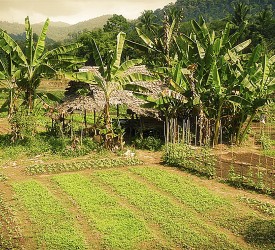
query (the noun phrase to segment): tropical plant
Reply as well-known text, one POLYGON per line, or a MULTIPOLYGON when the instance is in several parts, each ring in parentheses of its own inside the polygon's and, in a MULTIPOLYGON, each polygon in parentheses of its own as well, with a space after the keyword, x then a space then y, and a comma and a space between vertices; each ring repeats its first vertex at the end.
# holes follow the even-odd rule
MULTIPOLYGON (((239 144, 243 139, 253 118, 248 114, 253 114, 263 105, 267 102, 271 95, 274 83, 269 70, 274 60, 272 56, 269 60, 259 47, 253 50, 252 54, 244 54, 251 42, 250 39, 239 43, 245 27, 243 24, 238 30, 231 30, 235 27, 230 23, 227 23, 221 35, 217 35, 214 31, 210 32, 203 18, 201 16, 199 21, 191 20, 192 31, 190 35, 175 36, 173 41, 176 48, 176 52, 170 53, 163 53, 165 59, 162 63, 162 67, 155 67, 154 71, 162 77, 170 88, 170 96, 162 96, 157 100, 153 100, 147 97, 147 101, 153 106, 162 109, 166 117, 182 117, 182 112, 187 113, 191 111, 191 116, 198 116, 199 133, 200 143, 201 141, 202 128, 206 126, 206 122, 210 121, 214 125, 212 136, 214 146, 218 143, 221 131, 221 121, 225 128, 228 138, 232 138, 235 133, 236 140, 239 144), (247 79, 254 82, 250 85, 246 84, 247 79), (241 127, 237 133, 236 128, 241 127), (242 131, 241 136, 240 140, 240 131, 242 131), (246 123, 247 127, 243 128, 246 123)), ((145 41, 148 47, 155 49, 154 42, 139 32, 140 37, 145 41)))
POLYGON ((232 21, 236 26, 240 26, 242 25, 247 21, 249 12, 250 11, 250 7, 245 3, 240 1, 234 2, 233 7, 232 21))
POLYGON ((265 53, 263 45, 258 45, 252 52, 250 55, 246 55, 244 59, 242 67, 239 70, 237 79, 240 83, 240 96, 244 99, 248 100, 248 102, 243 103, 238 115, 239 125, 236 139, 238 144, 242 144, 244 140, 251 123, 253 120, 258 110, 265 105, 269 103, 274 101, 275 85, 275 77, 271 74, 271 70, 275 62, 275 55, 269 58, 265 53))
POLYGON ((94 72, 78 72, 73 74, 72 78, 82 82, 84 82, 96 85, 103 91, 105 100, 104 115, 104 125, 106 129, 105 134, 109 134, 112 136, 109 139, 113 138, 113 130, 111 121, 110 110, 110 99, 114 92, 115 91, 121 89, 134 89, 138 90, 138 88, 142 89, 142 87, 137 87, 130 83, 140 80, 152 80, 152 77, 139 73, 127 73, 128 69, 136 65, 141 63, 141 59, 134 59, 128 60, 121 62, 122 53, 125 41, 126 34, 124 32, 120 32, 117 36, 117 42, 115 51, 109 51, 106 58, 105 62, 104 62, 100 53, 97 44, 93 39, 92 47, 94 59, 99 69, 98 68, 99 76, 94 72))
POLYGON ((15 98, 16 90, 16 81, 19 76, 19 72, 16 68, 11 59, 11 55, 9 54, 5 54, 1 49, 0 56, 0 82, 4 87, 4 88, 8 90, 8 97, 7 99, 2 106, 1 105, 0 111, 6 109, 4 108, 8 107, 8 117, 10 118, 13 112, 15 104, 14 104, 16 97, 15 98))
POLYGON ((159 66, 168 66, 172 64, 172 59, 171 52, 173 49, 173 37, 177 35, 179 25, 183 17, 183 11, 171 8, 167 13, 165 11, 162 25, 157 25, 152 22, 154 16, 149 12, 145 12, 142 17, 141 22, 141 28, 136 27, 137 33, 144 43, 144 45, 131 41, 127 41, 128 45, 146 52, 146 56, 147 64, 152 67, 159 66))
POLYGON ((155 34, 157 28, 156 17, 156 16, 152 10, 144 10, 139 18, 139 21, 138 26, 143 30, 149 32, 147 33, 151 33, 155 34))
POLYGON ((238 83, 236 80, 236 73, 241 66, 239 56, 244 49, 252 42, 249 40, 236 44, 241 32, 237 31, 230 35, 232 26, 229 22, 220 36, 216 36, 214 31, 211 33, 208 29, 204 20, 200 18, 199 22, 191 20, 192 32, 190 36, 183 35, 177 39, 177 42, 179 50, 179 55, 186 65, 195 65, 195 69, 193 75, 194 81, 189 80, 189 84, 185 83, 191 91, 191 99, 199 114, 206 115, 208 119, 214 119, 214 130, 213 141, 217 145, 220 131, 220 124, 224 111, 232 109, 242 101, 243 101, 236 93, 238 83))
POLYGON ((50 21, 48 18, 45 22, 37 42, 35 44, 33 31, 29 21, 28 16, 25 20, 25 32, 26 34, 25 47, 24 51, 20 47, 7 33, 0 29, 0 45, 3 51, 10 56, 11 61, 14 68, 13 72, 17 74, 16 84, 19 89, 25 93, 24 103, 28 108, 29 112, 31 112, 34 106, 34 99, 36 90, 40 84, 42 78, 48 76, 53 76, 56 72, 56 70, 62 68, 61 64, 67 66, 75 63, 84 62, 71 54, 74 50, 82 46, 82 45, 78 43, 62 46, 49 51, 45 51, 45 45, 46 35, 50 21))

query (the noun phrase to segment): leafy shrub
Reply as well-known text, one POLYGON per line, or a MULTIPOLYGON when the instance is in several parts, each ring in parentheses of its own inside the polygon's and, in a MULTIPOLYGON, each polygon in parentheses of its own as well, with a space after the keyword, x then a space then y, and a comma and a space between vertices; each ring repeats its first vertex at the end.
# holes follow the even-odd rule
POLYGON ((35 115, 33 114, 29 114, 25 111, 24 110, 20 111, 20 110, 15 113, 12 116, 9 121, 11 126, 12 134, 12 140, 14 141, 31 138, 36 134, 36 123, 37 119, 35 115))
POLYGON ((243 176, 236 173, 235 172, 234 168, 232 165, 231 168, 230 168, 227 180, 228 183, 234 186, 238 187, 242 187, 244 183, 244 179, 243 176))
POLYGON ((201 175, 204 175, 212 179, 216 174, 216 167, 215 169, 216 158, 211 153, 210 149, 206 148, 194 148, 189 145, 183 144, 170 144, 166 146, 165 151, 163 158, 164 162, 168 165, 170 165, 186 169, 201 175))
POLYGON ((136 148, 140 149, 144 149, 152 151, 156 151, 160 150, 163 144, 163 141, 162 143, 161 139, 153 137, 154 136, 149 136, 145 138, 136 138, 133 143, 134 144, 136 148))
POLYGON ((270 189, 265 181, 264 175, 264 172, 260 171, 259 170, 256 174, 252 171, 251 167, 248 171, 246 176, 239 174, 235 172, 234 166, 231 166, 229 173, 227 177, 226 182, 235 187, 248 189, 260 192, 261 193, 271 194, 271 195, 275 193, 275 189, 270 189))
POLYGON ((260 138, 261 145, 263 150, 270 150, 272 145, 272 141, 269 137, 264 134, 262 134, 260 138))
POLYGON ((84 138, 82 141, 82 146, 79 140, 72 140, 66 137, 54 137, 47 134, 40 133, 33 137, 26 138, 12 143, 9 135, 0 135, 0 146, 5 152, 5 157, 16 158, 20 155, 25 154, 30 156, 47 153, 52 154, 64 156, 75 157, 85 155, 93 151, 102 151, 102 146, 90 138, 84 138))

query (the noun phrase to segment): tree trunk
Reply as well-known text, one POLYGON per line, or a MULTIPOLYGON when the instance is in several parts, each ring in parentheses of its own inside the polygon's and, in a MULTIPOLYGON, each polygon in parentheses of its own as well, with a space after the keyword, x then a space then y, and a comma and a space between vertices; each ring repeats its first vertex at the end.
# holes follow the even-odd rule
POLYGON ((236 144, 238 144, 240 138, 241 132, 244 122, 246 118, 245 116, 244 118, 244 114, 242 111, 240 120, 238 126, 238 128, 236 134, 236 144))
POLYGON ((105 117, 105 125, 108 131, 109 130, 111 129, 111 125, 110 110, 110 102, 109 97, 106 97, 105 108, 104 107, 105 117))
POLYGON ((11 118, 12 115, 14 110, 14 102, 13 97, 14 99, 13 94, 13 89, 11 89, 10 92, 10 101, 8 113, 8 118, 11 118))
POLYGON ((215 120, 214 136, 213 141, 214 145, 217 145, 218 144, 219 134, 221 122, 221 116, 222 108, 222 104, 220 101, 219 105, 216 121, 215 120))
POLYGON ((238 141, 238 145, 241 145, 242 144, 244 140, 248 130, 252 122, 252 121, 254 118, 256 114, 256 112, 254 112, 250 117, 245 128, 240 137, 238 141))
POLYGON ((34 91, 31 89, 27 89, 25 95, 25 101, 28 109, 28 113, 31 113, 33 109, 34 103, 34 91))

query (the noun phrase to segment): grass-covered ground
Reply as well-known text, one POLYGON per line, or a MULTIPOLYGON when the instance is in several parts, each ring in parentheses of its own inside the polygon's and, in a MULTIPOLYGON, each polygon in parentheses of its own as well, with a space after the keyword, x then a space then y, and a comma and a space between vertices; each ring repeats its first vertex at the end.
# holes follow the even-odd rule
MULTIPOLYGON (((275 230, 274 207, 271 203, 265 206, 270 210, 258 209, 262 201, 241 198, 240 196, 231 194, 233 188, 215 181, 203 179, 172 168, 155 165, 151 166, 124 167, 122 168, 86 170, 75 173, 67 173, 52 175, 27 176, 23 178, 19 176, 0 182, 3 197, 1 201, 2 207, 9 207, 12 211, 6 221, 13 221, 4 223, 6 215, 1 215, 0 234, 1 238, 6 237, 5 246, 0 249, 160 249, 274 249, 275 243, 275 230), (14 243, 13 229, 21 240, 14 243)), ((242 197, 246 194, 242 191, 242 197)))

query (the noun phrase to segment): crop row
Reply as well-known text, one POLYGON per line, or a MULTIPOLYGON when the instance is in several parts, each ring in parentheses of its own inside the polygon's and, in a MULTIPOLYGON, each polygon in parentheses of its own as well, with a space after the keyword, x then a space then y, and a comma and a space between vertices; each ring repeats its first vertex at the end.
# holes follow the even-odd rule
POLYGON ((20 243, 23 239, 21 232, 15 219, 14 215, 3 200, 1 196, 0 197, 0 249, 12 249, 19 248, 20 243))
POLYGON ((271 216, 275 216, 275 206, 270 203, 266 202, 262 202, 258 200, 251 198, 243 197, 239 198, 244 202, 248 204, 253 208, 260 211, 261 212, 271 216))
POLYGON ((111 187, 117 194, 127 199, 129 203, 141 210, 146 220, 152 220, 159 225, 160 229, 165 236, 166 239, 170 239, 175 245, 181 248, 191 248, 193 247, 201 249, 236 249, 236 246, 230 242, 224 234, 220 233, 218 228, 204 223, 202 219, 198 217, 196 212, 189 208, 180 206, 172 201, 165 195, 155 190, 153 190, 145 184, 136 180, 127 173, 117 170, 110 171, 99 171, 94 174, 100 180, 111 187))
MULTIPOLYGON (((215 225, 229 230, 236 235, 241 235, 245 238, 251 238, 248 232, 251 226, 254 222, 253 218, 257 218, 259 222, 263 220, 255 214, 253 210, 247 209, 245 210, 241 209, 229 200, 224 197, 221 197, 202 187, 193 182, 186 176, 180 175, 172 170, 166 170, 153 167, 142 167, 140 168, 129 168, 132 172, 144 178, 152 183, 162 190, 168 193, 184 204, 198 212, 205 220, 210 221, 215 225)), ((267 204, 257 204, 259 209, 265 210, 267 212, 272 213, 272 206, 267 204)), ((250 203, 252 203, 250 199, 250 203)))
POLYGON ((18 183, 13 186, 17 196, 27 209, 31 220, 35 228, 36 235, 35 238, 37 242, 38 249, 49 249, 53 250, 56 249, 60 250, 75 249, 86 249, 83 237, 74 227, 74 221, 69 214, 57 199, 42 185, 35 181, 27 181, 18 183))
POLYGON ((53 163, 51 164, 37 164, 29 166, 26 168, 26 172, 30 175, 48 174, 65 172, 82 170, 89 169, 102 169, 116 167, 130 166, 139 165, 143 162, 136 158, 118 158, 112 159, 108 158, 104 158, 102 159, 95 159, 78 162, 53 163))
POLYGON ((116 200, 102 189, 89 178, 75 174, 70 175, 54 176, 53 179, 64 191, 75 200, 88 220, 91 228, 95 227, 102 235, 102 240, 101 244, 103 249, 141 249, 137 244, 152 241, 152 237, 146 227, 144 222, 138 219, 132 212, 118 204, 116 200))
POLYGON ((141 168, 131 168, 130 170, 135 173, 145 178, 149 181, 153 183, 158 187, 167 192, 171 194, 181 201, 182 203, 187 205, 193 209, 199 212, 205 212, 211 210, 215 210, 220 207, 226 203, 224 198, 219 197, 215 195, 205 188, 195 184, 195 183, 188 179, 176 173, 171 172, 163 169, 152 167, 143 167, 141 168))

